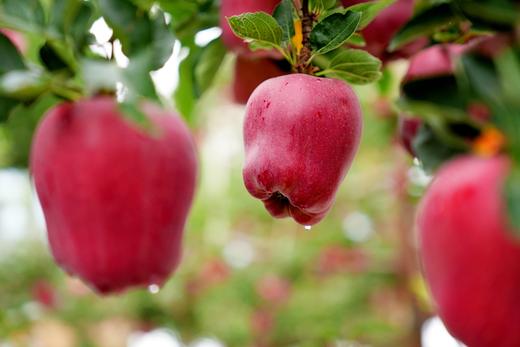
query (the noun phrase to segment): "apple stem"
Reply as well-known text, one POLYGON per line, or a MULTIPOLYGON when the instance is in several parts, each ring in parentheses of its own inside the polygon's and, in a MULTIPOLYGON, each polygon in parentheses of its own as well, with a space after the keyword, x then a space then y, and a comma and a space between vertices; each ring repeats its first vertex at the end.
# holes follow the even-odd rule
POLYGON ((312 55, 312 51, 310 41, 310 36, 315 18, 313 14, 309 12, 309 0, 301 0, 301 10, 299 14, 301 19, 302 27, 302 48, 298 57, 298 61, 296 66, 296 70, 300 73, 311 74, 311 75, 315 72, 315 68, 309 63, 312 55))

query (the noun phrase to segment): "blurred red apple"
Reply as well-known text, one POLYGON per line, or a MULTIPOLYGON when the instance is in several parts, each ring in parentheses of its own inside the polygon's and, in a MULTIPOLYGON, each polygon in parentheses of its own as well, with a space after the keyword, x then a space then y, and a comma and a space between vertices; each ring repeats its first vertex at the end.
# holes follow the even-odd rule
POLYGON ((513 347, 520 346, 520 315, 517 306, 520 289, 520 241, 513 238, 514 233, 509 226, 502 190, 504 181, 509 169, 508 159, 498 157, 487 159, 472 157, 462 157, 446 164, 440 171, 425 195, 419 210, 417 221, 419 230, 420 255, 424 269, 424 274, 441 317, 451 333, 470 347, 513 347))
POLYGON ((362 129, 362 116, 358 99, 350 86, 340 80, 320 78, 302 74, 293 74, 267 80, 258 87, 251 96, 247 105, 244 127, 245 161, 243 172, 244 183, 250 194, 263 201, 269 213, 278 219, 289 216, 302 225, 312 225, 318 223, 330 209, 335 199, 335 194, 349 167, 357 151, 362 129))
POLYGON ((406 74, 404 80, 405 83, 409 81, 449 75, 453 74, 455 70, 455 59, 459 56, 469 47, 465 45, 450 44, 446 45, 436 45, 428 48, 418 53, 412 57, 406 74))
POLYGON ((55 308, 57 303, 55 289, 52 284, 45 280, 40 280, 35 282, 32 288, 32 293, 33 299, 43 306, 50 309, 55 308))
POLYGON ((58 105, 46 115, 35 134, 31 156, 31 169, 45 216, 50 244, 55 259, 68 273, 78 276, 100 293, 118 292, 130 286, 162 285, 179 263, 183 230, 194 192, 197 166, 195 149, 189 131, 178 116, 150 104, 143 105, 142 110, 158 133, 152 135, 125 120, 112 97, 97 97, 93 99, 58 105))
POLYGON ((245 57, 238 55, 235 64, 233 86, 233 95, 235 102, 242 104, 246 104, 250 96, 256 88, 264 81, 271 78, 288 74, 290 69, 281 69, 282 62, 268 58, 253 58, 245 57))
POLYGON ((0 32, 6 36, 14 45, 18 50, 20 53, 24 53, 27 49, 27 44, 25 39, 21 33, 8 29, 6 29, 0 28, 0 32))
POLYGON ((228 23, 226 18, 232 16, 250 12, 264 12, 272 14, 277 5, 279 4, 280 0, 221 0, 220 15, 220 25, 222 29, 222 39, 225 45, 231 50, 239 54, 243 55, 259 57, 266 57, 268 56, 276 58, 280 57, 279 53, 273 50, 258 50, 254 52, 249 49, 248 44, 234 34, 228 23))
POLYGON ((366 270, 369 266, 370 260, 366 252, 361 249, 355 249, 338 246, 329 246, 320 253, 317 263, 319 272, 325 274, 329 274, 345 272, 356 273, 360 273, 366 270))
POLYGON ((291 290, 291 285, 289 281, 284 278, 277 276, 273 275, 269 275, 260 279, 256 286, 257 293, 262 299, 268 302, 275 304, 281 304, 285 302, 289 297, 291 290))

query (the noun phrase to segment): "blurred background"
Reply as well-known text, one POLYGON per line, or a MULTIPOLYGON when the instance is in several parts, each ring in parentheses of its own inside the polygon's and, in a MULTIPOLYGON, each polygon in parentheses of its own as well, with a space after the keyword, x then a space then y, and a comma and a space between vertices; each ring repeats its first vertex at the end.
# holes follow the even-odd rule
MULTIPOLYGON (((396 116, 389 100, 398 93, 399 80, 406 68, 406 62, 398 61, 388 66, 388 99, 381 98, 377 86, 355 87, 364 109, 365 125, 361 149, 339 192, 334 208, 325 220, 308 231, 291 220, 273 220, 259 201, 249 196, 242 183, 241 170, 243 155, 241 126, 245 107, 232 102, 231 89, 232 69, 235 57, 228 54, 213 86, 196 106, 193 126, 201 165, 197 195, 185 233, 183 262, 164 288, 151 287, 146 290, 134 290, 118 296, 99 297, 79 281, 64 274, 53 261, 47 247, 44 222, 27 169, 16 168, 16 163, 25 162, 31 134, 31 129, 8 122, 0 126, 0 239, 0 347, 163 347, 314 346, 353 347, 357 346, 442 347, 458 346, 434 315, 416 260, 413 224, 415 206, 430 178, 409 157, 395 139, 396 116)), ((176 44, 173 55, 164 68, 154 73, 157 89, 164 95, 170 95, 178 82, 178 66, 187 53, 176 44)), ((91 30, 98 42, 91 47, 101 54, 111 35, 103 21, 97 21, 91 30)), ((220 29, 210 29, 197 36, 197 44, 203 45, 219 35, 220 29)), ((125 58, 116 48, 115 55, 118 63, 125 65, 125 58)))

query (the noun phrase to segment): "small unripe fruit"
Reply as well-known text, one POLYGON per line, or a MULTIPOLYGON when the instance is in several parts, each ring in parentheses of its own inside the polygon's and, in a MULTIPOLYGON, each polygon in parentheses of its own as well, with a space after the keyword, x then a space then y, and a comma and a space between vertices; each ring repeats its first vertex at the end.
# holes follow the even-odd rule
POLYGON ((250 194, 262 201, 267 209, 274 217, 281 218, 289 216, 302 225, 311 225, 320 221, 330 209, 334 201, 336 192, 353 160, 361 137, 362 117, 360 106, 356 95, 348 85, 340 80, 321 78, 300 74, 294 74, 267 80, 258 87, 248 101, 244 125, 245 161, 243 172, 244 183, 250 194))
POLYGON ((123 118, 113 97, 97 97, 89 100, 62 104, 52 109, 41 122, 34 137, 30 165, 38 195, 44 212, 51 249, 56 260, 67 272, 80 278, 100 293, 118 292, 132 286, 161 285, 180 262, 183 231, 194 193, 197 165, 194 145, 188 130, 179 117, 150 104, 143 105, 142 110, 155 130, 153 134, 146 132, 123 118))
POLYGON ((448 163, 440 171, 425 195, 420 207, 417 220, 419 232, 420 254, 426 279, 440 316, 452 334, 470 347, 513 347, 520 346, 520 314, 518 310, 518 294, 520 290, 520 241, 514 238, 514 233, 509 226, 505 203, 502 191, 505 178, 509 171, 508 159, 501 157, 486 159, 471 157, 463 157, 448 163))

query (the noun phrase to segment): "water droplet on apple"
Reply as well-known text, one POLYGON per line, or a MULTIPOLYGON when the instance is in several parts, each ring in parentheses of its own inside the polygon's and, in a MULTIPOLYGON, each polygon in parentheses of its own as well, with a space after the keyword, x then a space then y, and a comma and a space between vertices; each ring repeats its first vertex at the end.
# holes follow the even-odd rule
POLYGON ((312 226, 311 225, 308 225, 304 226, 304 227, 306 231, 311 231, 312 230, 312 226))
POLYGON ((159 293, 160 289, 160 287, 159 286, 155 284, 152 284, 148 286, 148 290, 151 294, 155 294, 154 295, 159 293))

